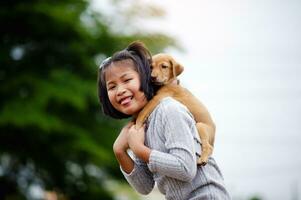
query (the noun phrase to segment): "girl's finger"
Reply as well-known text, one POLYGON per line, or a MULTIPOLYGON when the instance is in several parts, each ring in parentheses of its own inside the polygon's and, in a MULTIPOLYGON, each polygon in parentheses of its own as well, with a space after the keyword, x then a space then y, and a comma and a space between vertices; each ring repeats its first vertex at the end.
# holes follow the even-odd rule
POLYGON ((131 125, 129 129, 132 130, 136 129, 135 128, 135 125, 133 125, 135 124, 131 125))
POLYGON ((144 132, 145 128, 145 124, 139 128, 140 133, 141 132, 144 132))

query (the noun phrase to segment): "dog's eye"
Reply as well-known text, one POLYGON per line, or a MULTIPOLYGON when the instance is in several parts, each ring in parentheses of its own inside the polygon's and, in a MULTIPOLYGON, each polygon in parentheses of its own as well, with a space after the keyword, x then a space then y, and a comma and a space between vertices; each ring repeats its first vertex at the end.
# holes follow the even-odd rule
POLYGON ((164 69, 168 68, 168 66, 166 65, 162 65, 163 70, 164 69))
POLYGON ((151 64, 150 69, 153 70, 153 66, 151 64))

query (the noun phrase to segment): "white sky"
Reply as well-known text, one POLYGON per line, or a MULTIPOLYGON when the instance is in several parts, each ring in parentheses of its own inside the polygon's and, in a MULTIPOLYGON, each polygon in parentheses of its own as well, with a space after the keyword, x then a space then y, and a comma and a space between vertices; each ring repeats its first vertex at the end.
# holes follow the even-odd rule
POLYGON ((146 22, 149 28, 164 31, 177 38, 185 49, 185 53, 173 50, 168 51, 186 68, 180 77, 182 84, 194 93, 207 107, 211 113, 217 125, 216 141, 214 155, 224 174, 226 183, 234 199, 245 198, 257 194, 267 200, 293 199, 298 190, 301 199, 301 134, 301 11, 301 1, 293 0, 280 1, 276 0, 178 0, 140 0, 140 2, 154 3, 163 7, 167 13, 166 18, 146 22))
POLYGON ((217 124, 216 142, 214 155, 224 173, 226 183, 234 198, 246 198, 257 194, 267 200, 284 199, 292 199, 297 189, 301 198, 301 156, 299 156, 301 140, 301 39, 301 2, 292 0, 285 1, 233 0, 224 1, 194 0, 177 1, 169 0, 152 0, 166 9, 167 15, 164 20, 150 23, 152 27, 164 30, 177 37, 187 51, 185 53, 169 51, 186 67, 181 79, 182 83, 204 102, 213 116, 217 124))

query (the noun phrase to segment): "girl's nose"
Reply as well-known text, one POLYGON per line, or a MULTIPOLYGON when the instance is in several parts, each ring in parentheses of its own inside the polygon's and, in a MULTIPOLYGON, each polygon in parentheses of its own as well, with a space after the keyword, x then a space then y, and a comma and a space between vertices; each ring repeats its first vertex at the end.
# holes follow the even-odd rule
POLYGON ((119 96, 124 94, 126 91, 125 87, 121 86, 119 86, 117 92, 118 97, 119 96))

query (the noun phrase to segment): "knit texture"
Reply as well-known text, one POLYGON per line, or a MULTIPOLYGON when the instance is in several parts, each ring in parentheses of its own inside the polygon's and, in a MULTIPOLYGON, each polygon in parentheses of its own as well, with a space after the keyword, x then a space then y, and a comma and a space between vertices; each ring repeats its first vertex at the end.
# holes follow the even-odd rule
POLYGON ((225 187, 221 172, 214 159, 211 156, 206 166, 198 166, 196 161, 201 150, 201 142, 195 124, 193 117, 185 106, 170 97, 165 97, 151 114, 147 121, 145 140, 145 145, 152 149, 148 164, 134 156, 135 165, 133 171, 129 174, 121 170, 129 184, 141 194, 147 194, 151 192, 156 182, 159 190, 164 195, 167 200, 226 200, 231 199, 225 187))

